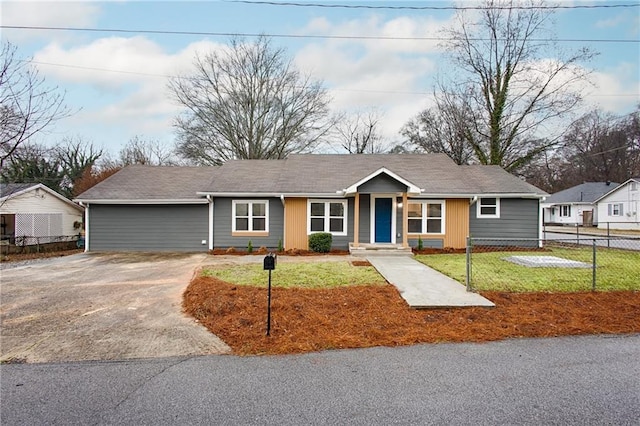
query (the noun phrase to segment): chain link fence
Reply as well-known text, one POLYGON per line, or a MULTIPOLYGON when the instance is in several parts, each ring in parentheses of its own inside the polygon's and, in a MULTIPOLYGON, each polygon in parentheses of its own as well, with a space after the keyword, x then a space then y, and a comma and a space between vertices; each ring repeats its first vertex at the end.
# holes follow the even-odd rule
POLYGON ((625 290, 640 290, 640 237, 612 237, 608 238, 588 237, 564 237, 550 239, 501 239, 469 238, 466 253, 466 283, 468 291, 549 292, 555 292, 625 290))

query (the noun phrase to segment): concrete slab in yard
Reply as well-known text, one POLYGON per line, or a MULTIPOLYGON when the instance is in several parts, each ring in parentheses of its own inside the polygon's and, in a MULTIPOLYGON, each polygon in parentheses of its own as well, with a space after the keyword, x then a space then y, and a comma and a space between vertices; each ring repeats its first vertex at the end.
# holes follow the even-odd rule
POLYGON ((495 307, 494 303, 476 293, 466 291, 466 287, 443 274, 432 269, 410 257, 391 256, 387 257, 381 256, 372 256, 367 259, 387 281, 394 285, 399 291, 401 295, 411 307, 416 308, 470 307, 478 306, 483 307, 495 307))
POLYGON ((555 256, 510 256, 503 259, 519 265, 530 267, 550 267, 573 268, 592 268, 592 264, 562 258, 555 256))

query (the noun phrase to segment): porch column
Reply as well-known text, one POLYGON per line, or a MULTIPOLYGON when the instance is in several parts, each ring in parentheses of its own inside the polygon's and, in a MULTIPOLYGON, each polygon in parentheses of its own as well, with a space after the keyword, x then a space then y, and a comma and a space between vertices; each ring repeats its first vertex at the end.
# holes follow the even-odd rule
POLYGON ((358 248, 359 244, 359 216, 360 212, 359 203, 360 198, 359 193, 356 192, 355 196, 354 207, 354 229, 353 246, 358 248))
POLYGON ((408 199, 407 192, 404 192, 402 196, 403 213, 402 214, 402 230, 403 228, 402 237, 402 244, 404 248, 409 247, 408 242, 408 199))

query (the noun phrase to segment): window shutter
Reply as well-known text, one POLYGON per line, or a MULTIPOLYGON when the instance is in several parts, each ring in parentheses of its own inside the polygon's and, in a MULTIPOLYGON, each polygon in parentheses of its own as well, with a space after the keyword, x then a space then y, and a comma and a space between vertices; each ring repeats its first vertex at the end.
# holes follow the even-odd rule
POLYGON ((619 205, 620 209, 620 216, 623 216, 624 212, 623 210, 624 204, 622 203, 619 205))
POLYGON ((612 204, 608 204, 608 216, 611 216, 612 214, 612 204))

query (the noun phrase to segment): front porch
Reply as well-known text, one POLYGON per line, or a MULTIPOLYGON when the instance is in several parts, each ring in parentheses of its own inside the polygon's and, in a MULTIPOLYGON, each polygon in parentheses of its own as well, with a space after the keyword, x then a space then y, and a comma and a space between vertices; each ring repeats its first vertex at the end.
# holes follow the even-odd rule
POLYGON ((349 243, 349 251, 351 255, 360 257, 377 256, 411 256, 413 255, 411 247, 406 246, 406 247, 401 244, 381 243, 373 243, 375 244, 363 243, 357 244, 349 243))

